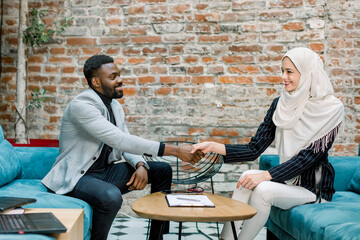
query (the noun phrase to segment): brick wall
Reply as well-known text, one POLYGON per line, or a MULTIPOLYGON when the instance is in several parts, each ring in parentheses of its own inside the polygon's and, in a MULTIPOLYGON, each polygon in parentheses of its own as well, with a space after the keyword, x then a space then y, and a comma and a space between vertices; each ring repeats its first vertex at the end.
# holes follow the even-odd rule
MULTIPOLYGON (((45 87, 49 99, 40 110, 29 112, 30 138, 57 138, 64 108, 74 96, 87 87, 82 71, 83 62, 93 54, 103 53, 113 56, 121 69, 125 85, 125 97, 120 100, 125 109, 129 128, 132 133, 153 140, 185 140, 189 141, 212 140, 228 143, 246 143, 255 132, 272 100, 279 95, 282 84, 280 76, 280 59, 287 50, 297 46, 309 47, 321 55, 338 97, 342 100, 345 106, 345 119, 342 130, 331 151, 332 155, 356 155, 360 137, 360 72, 359 68, 360 58, 360 2, 355 0, 257 0, 253 1, 233 0, 80 0, 64 1, 46 0, 29 0, 29 6, 49 10, 45 20, 49 25, 62 16, 75 17, 74 23, 62 37, 57 37, 55 42, 33 52, 29 50, 28 65, 28 89, 45 87)), ((3 67, 0 85, 0 122, 7 137, 14 137, 13 125, 15 118, 14 106, 15 94, 18 2, 10 0, 4 0, 4 22, 2 34, 2 61, 3 67)), ((217 176, 219 183, 239 177, 233 167, 224 166, 224 172, 217 176)), ((235 165, 239 172, 249 167, 256 167, 256 165, 235 165)), ((224 192, 229 186, 215 183, 217 188, 224 192)))

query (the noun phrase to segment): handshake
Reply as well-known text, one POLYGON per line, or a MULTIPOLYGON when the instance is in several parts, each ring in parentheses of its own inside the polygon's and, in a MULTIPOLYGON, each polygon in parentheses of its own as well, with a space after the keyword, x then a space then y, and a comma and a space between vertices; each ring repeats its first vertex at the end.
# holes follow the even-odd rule
POLYGON ((201 142, 203 143, 199 143, 192 145, 174 145, 166 144, 165 147, 164 155, 171 155, 175 156, 185 162, 189 163, 194 164, 201 160, 202 157, 208 152, 216 152, 220 154, 225 155, 225 147, 223 144, 212 142, 201 142))

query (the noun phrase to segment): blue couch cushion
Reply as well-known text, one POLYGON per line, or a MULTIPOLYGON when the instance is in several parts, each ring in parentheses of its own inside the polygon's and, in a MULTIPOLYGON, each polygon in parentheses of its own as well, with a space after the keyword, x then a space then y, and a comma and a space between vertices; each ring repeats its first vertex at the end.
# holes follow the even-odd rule
POLYGON ((324 239, 341 240, 359 240, 360 238, 360 226, 359 222, 353 222, 349 223, 343 223, 334 225, 330 225, 325 228, 325 232, 324 239))
POLYGON ((59 153, 59 149, 52 147, 15 147, 22 165, 22 174, 21 178, 32 179, 43 179, 50 170, 56 159, 59 153))
POLYGON ((10 182, 14 179, 21 174, 21 163, 17 153, 14 148, 7 140, 3 140, 0 144, 0 186, 1 186, 10 182))
POLYGON ((298 239, 324 239, 325 228, 331 225, 336 225, 344 223, 354 222, 358 219, 360 219, 360 195, 347 191, 341 191, 335 193, 331 202, 316 204, 309 204, 298 206, 286 211, 278 208, 273 207, 271 211, 271 219, 276 225, 280 226, 292 236, 296 237, 298 239))
POLYGON ((0 188, 0 196, 26 197, 38 199, 35 203, 29 204, 24 206, 24 208, 53 208, 84 209, 84 236, 90 233, 87 232, 91 225, 92 213, 92 209, 89 204, 79 199, 63 195, 47 192, 47 190, 42 184, 40 179, 16 179, 10 183, 0 188))
POLYGON ((360 194, 360 167, 358 167, 355 171, 355 172, 352 178, 349 183, 348 188, 349 190, 357 193, 360 194))

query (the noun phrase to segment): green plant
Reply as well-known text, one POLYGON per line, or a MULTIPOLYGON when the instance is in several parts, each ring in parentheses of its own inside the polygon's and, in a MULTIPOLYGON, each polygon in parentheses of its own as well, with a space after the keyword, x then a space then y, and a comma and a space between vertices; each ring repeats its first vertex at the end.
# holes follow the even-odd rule
POLYGON ((43 102, 49 99, 46 97, 44 97, 46 90, 42 88, 41 90, 37 89, 36 90, 32 90, 31 94, 31 98, 29 99, 28 100, 28 107, 30 111, 34 110, 36 108, 40 109, 41 107, 42 102, 43 102))
POLYGON ((45 24, 43 23, 42 19, 45 15, 46 10, 38 10, 33 7, 30 12, 30 16, 28 24, 28 27, 24 30, 23 35, 23 41, 24 43, 33 47, 36 45, 39 47, 50 41, 54 41, 53 36, 61 34, 64 32, 66 27, 70 25, 71 21, 75 18, 69 18, 65 17, 64 20, 58 20, 55 24, 55 30, 51 29, 45 24))

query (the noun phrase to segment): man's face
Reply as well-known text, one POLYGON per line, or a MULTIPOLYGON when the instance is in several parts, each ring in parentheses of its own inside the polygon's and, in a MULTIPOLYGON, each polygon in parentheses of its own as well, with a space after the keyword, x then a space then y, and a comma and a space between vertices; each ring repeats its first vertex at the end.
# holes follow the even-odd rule
POLYGON ((103 95, 110 98, 121 98, 123 95, 122 80, 120 77, 120 72, 116 64, 112 63, 106 63, 108 64, 103 64, 97 71, 96 76, 100 81, 100 83, 98 87, 94 86, 95 90, 96 90, 103 95))

